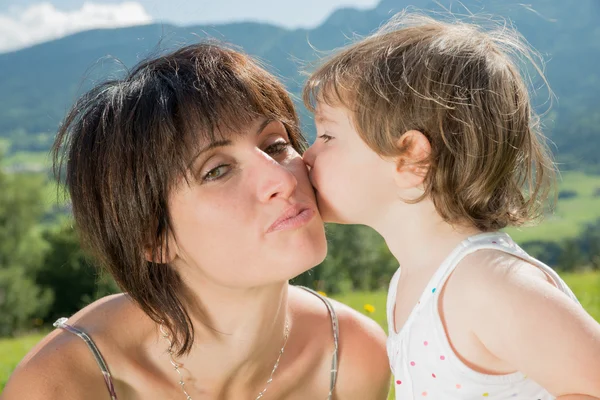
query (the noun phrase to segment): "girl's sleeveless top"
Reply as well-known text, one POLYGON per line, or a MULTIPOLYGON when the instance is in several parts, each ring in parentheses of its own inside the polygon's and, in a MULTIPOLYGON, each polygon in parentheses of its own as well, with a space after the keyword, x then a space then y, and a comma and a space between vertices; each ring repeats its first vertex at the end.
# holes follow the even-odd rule
POLYGON ((395 393, 398 400, 419 399, 452 400, 473 400, 477 399, 504 400, 548 400, 556 398, 538 384, 520 372, 503 375, 488 375, 474 371, 464 364, 455 354, 448 340, 439 312, 439 295, 443 286, 460 261, 469 254, 482 249, 490 249, 502 251, 524 260, 539 268, 547 274, 558 288, 575 301, 576 297, 556 272, 540 261, 530 256, 515 243, 507 234, 500 232, 478 234, 468 238, 455 248, 438 269, 425 288, 417 304, 399 333, 394 330, 394 314, 397 286, 400 274, 400 267, 391 280, 387 303, 387 313, 389 332, 387 350, 394 378, 395 393))

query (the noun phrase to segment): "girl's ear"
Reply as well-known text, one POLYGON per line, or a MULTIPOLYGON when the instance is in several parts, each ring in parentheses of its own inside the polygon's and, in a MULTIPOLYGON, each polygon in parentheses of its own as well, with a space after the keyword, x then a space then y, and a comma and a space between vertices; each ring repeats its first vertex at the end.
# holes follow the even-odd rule
POLYGON ((421 132, 417 130, 411 130, 404 133, 397 141, 397 147, 404 150, 403 154, 396 159, 396 184, 403 189, 420 186, 423 182, 429 169, 429 159, 431 152, 431 144, 425 135, 421 132))

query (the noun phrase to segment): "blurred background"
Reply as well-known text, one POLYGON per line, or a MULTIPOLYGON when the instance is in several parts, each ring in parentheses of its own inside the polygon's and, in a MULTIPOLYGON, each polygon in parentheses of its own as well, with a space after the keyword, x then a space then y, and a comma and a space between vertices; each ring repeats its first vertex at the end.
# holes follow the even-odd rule
MULTIPOLYGON (((596 320, 600 319, 600 68, 600 1, 530 0, 527 5, 507 0, 430 1, 426 0, 307 0, 300 1, 236 0, 205 1, 189 0, 85 1, 81 0, 1 0, 0 5, 0 390, 21 358, 49 329, 58 316, 68 316, 98 297, 118 291, 111 279, 96 272, 93 261, 82 251, 71 222, 69 200, 57 195, 57 186, 51 176, 48 152, 60 121, 77 96, 92 85, 110 77, 117 77, 143 57, 208 37, 230 42, 263 61, 285 84, 294 97, 310 142, 315 137, 311 117, 297 99, 305 76, 300 72, 328 51, 347 43, 356 35, 367 35, 404 7, 458 16, 479 15, 475 22, 492 18, 515 26, 542 56, 553 97, 539 76, 531 75, 530 84, 536 108, 541 114, 560 172, 556 204, 539 226, 508 230, 511 235, 528 251, 560 272, 596 320)), ((372 316, 385 327, 385 290, 397 265, 379 236, 367 228, 355 226, 328 226, 329 255, 321 265, 293 280, 328 294, 372 316)))

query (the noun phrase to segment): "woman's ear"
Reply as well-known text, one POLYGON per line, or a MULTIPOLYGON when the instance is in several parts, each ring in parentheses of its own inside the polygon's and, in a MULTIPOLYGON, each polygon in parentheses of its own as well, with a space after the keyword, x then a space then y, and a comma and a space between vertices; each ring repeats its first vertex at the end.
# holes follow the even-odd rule
POLYGON ((172 262, 176 257, 176 244, 171 235, 164 234, 162 240, 158 239, 152 244, 147 246, 144 253, 146 261, 160 264, 164 264, 172 262))
POLYGON ((397 141, 397 145, 399 149, 403 149, 403 154, 396 159, 396 174, 395 179, 398 186, 403 189, 420 186, 423 182, 429 169, 429 159, 431 152, 431 144, 425 135, 421 132, 417 130, 411 130, 404 133, 397 141))

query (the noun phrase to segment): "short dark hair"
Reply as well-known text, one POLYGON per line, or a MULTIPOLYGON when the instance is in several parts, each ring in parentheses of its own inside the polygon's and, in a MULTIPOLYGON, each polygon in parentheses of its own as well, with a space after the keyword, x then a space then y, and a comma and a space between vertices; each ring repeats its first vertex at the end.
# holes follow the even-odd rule
POLYGON ((142 61, 121 79, 108 81, 96 86, 76 101, 61 125, 53 147, 53 164, 55 175, 59 178, 66 163, 64 182, 68 190, 77 227, 84 244, 115 279, 120 288, 130 296, 152 320, 163 324, 172 332, 178 356, 190 351, 194 336, 193 327, 184 303, 182 282, 177 272, 160 258, 171 224, 167 199, 170 192, 180 177, 185 176, 201 140, 216 140, 224 132, 239 131, 252 120, 262 117, 281 121, 287 130, 293 147, 301 153, 307 145, 300 132, 298 120, 293 104, 282 84, 249 56, 220 44, 205 42, 184 47, 165 55, 142 61), (144 251, 151 247, 159 262, 147 262, 144 251))

